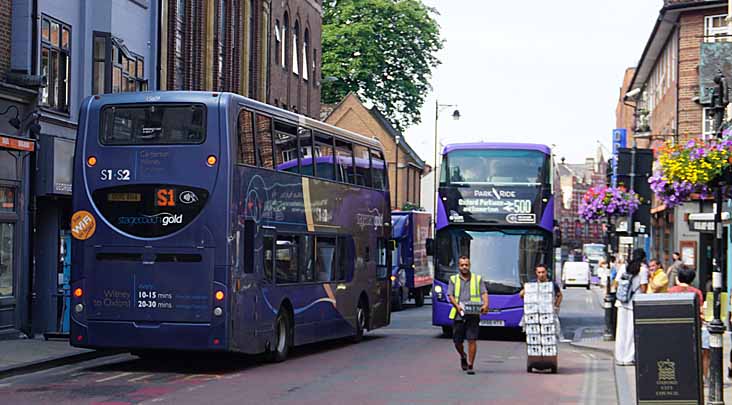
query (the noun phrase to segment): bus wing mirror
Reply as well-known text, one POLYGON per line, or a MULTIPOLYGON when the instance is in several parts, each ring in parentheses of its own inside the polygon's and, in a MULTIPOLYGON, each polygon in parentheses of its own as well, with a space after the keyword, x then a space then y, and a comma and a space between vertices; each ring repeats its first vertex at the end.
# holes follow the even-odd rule
POLYGON ((557 248, 562 246, 562 234, 561 229, 557 228, 554 232, 554 235, 553 242, 554 240, 553 247, 557 248))
POLYGON ((426 241, 426 254, 429 256, 433 256, 434 254, 434 239, 430 238, 427 238, 426 241))

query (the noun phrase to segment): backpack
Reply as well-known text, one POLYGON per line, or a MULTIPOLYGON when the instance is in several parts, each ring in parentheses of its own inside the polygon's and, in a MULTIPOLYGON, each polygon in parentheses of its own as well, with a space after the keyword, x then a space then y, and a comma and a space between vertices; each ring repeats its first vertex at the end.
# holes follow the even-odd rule
POLYGON ((633 295, 635 291, 632 288, 632 281, 634 276, 627 273, 623 273, 620 278, 618 282, 618 286, 616 292, 616 298, 619 302, 624 303, 630 303, 633 295))

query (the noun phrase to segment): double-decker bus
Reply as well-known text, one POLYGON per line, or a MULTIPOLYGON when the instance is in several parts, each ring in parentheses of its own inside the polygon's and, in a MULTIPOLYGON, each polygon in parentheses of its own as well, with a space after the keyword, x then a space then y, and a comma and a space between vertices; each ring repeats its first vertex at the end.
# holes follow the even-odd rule
POLYGON ((458 260, 463 254, 471 259, 471 271, 482 276, 488 290, 490 312, 481 316, 480 326, 518 327, 523 314, 523 300, 518 296, 524 282, 535 278, 534 267, 541 262, 553 268, 553 237, 554 227, 551 149, 543 145, 510 143, 449 144, 444 148, 438 198, 435 239, 432 248, 435 264, 432 314, 433 324, 442 327, 445 334, 451 334, 452 321, 448 318, 451 307, 446 293, 450 276, 458 272, 458 260))
POLYGON ((269 353, 273 360, 284 360, 292 346, 348 336, 360 341, 364 332, 390 323, 390 294, 388 242, 391 236, 387 170, 381 145, 377 141, 233 94, 204 92, 152 92, 92 96, 82 104, 75 157, 72 229, 72 289, 71 344, 78 347, 126 349, 144 356, 163 349, 269 353))

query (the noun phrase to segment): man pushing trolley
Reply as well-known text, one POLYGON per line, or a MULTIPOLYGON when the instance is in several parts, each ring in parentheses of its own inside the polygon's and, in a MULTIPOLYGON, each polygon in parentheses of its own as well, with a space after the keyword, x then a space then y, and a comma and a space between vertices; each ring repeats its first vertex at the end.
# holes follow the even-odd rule
POLYGON ((535 269, 537 277, 536 282, 525 283, 524 288, 520 293, 524 301, 524 316, 523 323, 526 334, 527 348, 527 372, 531 372, 535 369, 544 370, 548 369, 553 373, 557 373, 558 363, 558 338, 559 330, 558 313, 563 297, 560 287, 548 278, 548 270, 546 265, 538 264, 535 269))

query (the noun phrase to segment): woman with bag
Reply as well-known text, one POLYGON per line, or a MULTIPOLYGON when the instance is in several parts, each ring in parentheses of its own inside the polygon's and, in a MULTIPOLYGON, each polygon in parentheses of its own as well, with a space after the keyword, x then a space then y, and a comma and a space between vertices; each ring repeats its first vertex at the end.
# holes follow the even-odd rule
POLYGON ((616 286, 616 295, 617 319, 615 349, 615 358, 616 364, 622 366, 633 365, 635 356, 633 307, 632 300, 635 293, 646 293, 649 279, 649 270, 645 263, 646 257, 646 252, 642 249, 635 249, 632 254, 632 259, 625 268, 619 269, 614 283, 616 286))

